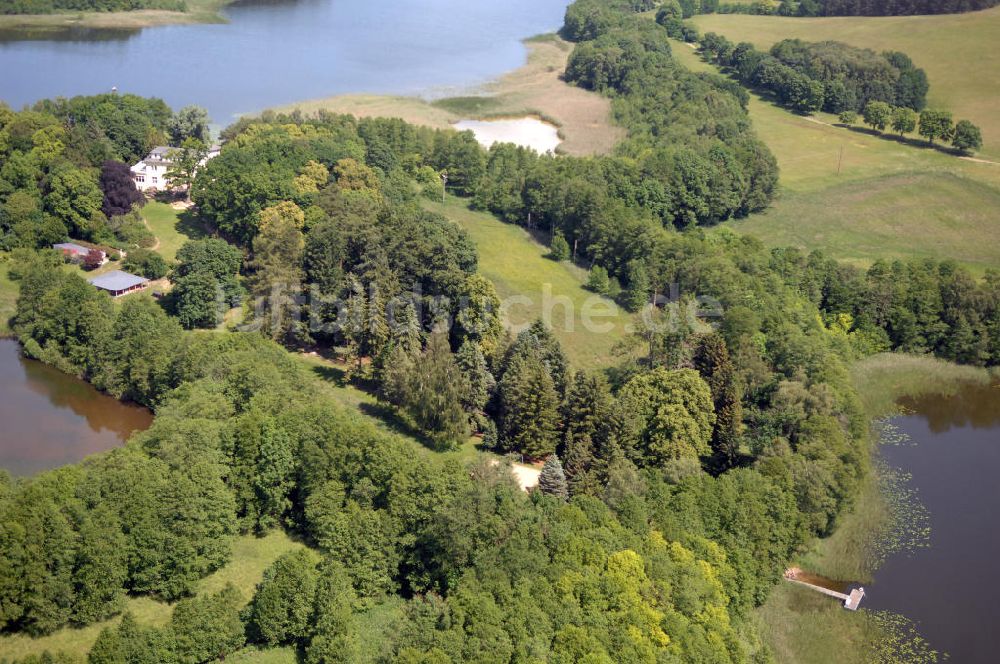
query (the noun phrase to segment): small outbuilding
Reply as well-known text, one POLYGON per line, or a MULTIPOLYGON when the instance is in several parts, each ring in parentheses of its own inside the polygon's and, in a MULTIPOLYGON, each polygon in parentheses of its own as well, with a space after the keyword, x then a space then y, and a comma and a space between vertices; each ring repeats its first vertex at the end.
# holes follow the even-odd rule
POLYGON ((97 251, 101 259, 100 264, 107 262, 107 255, 105 251, 85 246, 71 242, 53 244, 53 249, 60 252, 69 260, 77 262, 83 262, 91 251, 97 251))
POLYGON ((89 279, 90 283, 99 289, 107 291, 114 297, 119 297, 137 291, 146 289, 149 284, 149 280, 143 277, 135 275, 119 270, 115 270, 89 279))

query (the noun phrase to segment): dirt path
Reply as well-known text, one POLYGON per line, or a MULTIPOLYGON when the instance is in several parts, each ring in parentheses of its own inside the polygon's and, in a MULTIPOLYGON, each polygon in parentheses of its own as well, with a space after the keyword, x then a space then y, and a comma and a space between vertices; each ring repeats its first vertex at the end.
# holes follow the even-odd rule
POLYGON ((157 251, 160 247, 161 243, 159 237, 155 235, 146 218, 142 217, 143 222, 146 228, 153 234, 154 238, 154 244, 149 249, 153 251, 157 251))

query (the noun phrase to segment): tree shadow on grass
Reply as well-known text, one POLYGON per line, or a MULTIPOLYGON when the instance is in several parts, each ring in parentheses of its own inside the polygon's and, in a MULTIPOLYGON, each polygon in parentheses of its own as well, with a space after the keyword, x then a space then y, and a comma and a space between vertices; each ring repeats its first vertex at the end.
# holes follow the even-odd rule
POLYGON ((970 156, 970 153, 946 145, 942 143, 931 143, 921 138, 910 137, 892 133, 882 132, 871 128, 859 126, 849 125, 842 123, 834 123, 833 126, 844 128, 855 133, 867 135, 872 137, 894 142, 914 148, 928 150, 933 150, 951 156, 961 157, 964 156, 970 156))
MULTIPOLYGON (((439 451, 439 447, 413 424, 410 420, 400 413, 392 405, 381 402, 370 403, 362 401, 357 404, 357 408, 364 414, 377 420, 389 430, 397 434, 414 440, 423 446, 434 451, 439 451)), ((370 396, 374 395, 375 387, 371 384, 349 380, 345 371, 338 367, 327 365, 317 365, 311 367, 312 372, 326 382, 340 388, 352 387, 370 396)))
POLYGON ((209 229, 207 224, 199 217, 196 211, 192 208, 183 211, 178 214, 178 220, 176 226, 177 230, 184 235, 193 240, 204 239, 214 235, 209 229))

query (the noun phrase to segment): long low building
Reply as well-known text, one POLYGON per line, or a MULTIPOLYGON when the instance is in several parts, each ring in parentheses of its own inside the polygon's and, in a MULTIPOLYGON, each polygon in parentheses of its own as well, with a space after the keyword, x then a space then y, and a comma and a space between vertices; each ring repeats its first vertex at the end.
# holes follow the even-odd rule
POLYGON ((87 280, 94 286, 109 293, 114 297, 118 297, 136 291, 143 290, 149 286, 149 279, 118 270, 116 270, 97 276, 87 280))

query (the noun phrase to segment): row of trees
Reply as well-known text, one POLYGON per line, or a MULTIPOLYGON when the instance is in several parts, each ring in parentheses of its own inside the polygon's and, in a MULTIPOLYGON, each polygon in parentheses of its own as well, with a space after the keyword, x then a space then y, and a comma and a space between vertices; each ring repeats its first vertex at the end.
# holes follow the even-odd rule
POLYGON ((982 10, 995 6, 998 0, 816 0, 812 2, 800 2, 800 6, 806 5, 805 15, 848 16, 887 16, 956 13, 982 10))
POLYGON ((797 111, 806 113, 822 110, 834 113, 849 111, 861 112, 869 102, 878 101, 919 111, 924 107, 929 86, 925 71, 914 66, 908 55, 898 52, 877 53, 838 42, 806 42, 796 39, 783 40, 775 44, 768 53, 759 51, 748 43, 733 44, 726 37, 709 32, 700 39, 701 50, 708 60, 727 68, 742 84, 771 91, 779 102, 797 111))
POLYGON ((995 6, 998 0, 794 0, 754 0, 750 3, 742 2, 728 2, 718 3, 714 0, 702 0, 700 13, 736 13, 762 15, 799 16, 803 17, 822 16, 895 16, 958 13, 982 10, 995 6))
MULTIPOLYGON (((972 152, 982 147, 982 137, 980 128, 966 119, 953 123, 951 112, 935 110, 926 110, 918 114, 911 109, 903 107, 894 107, 882 102, 869 102, 865 107, 861 118, 866 125, 879 132, 883 132, 888 128, 902 136, 915 130, 923 137, 933 144, 935 140, 950 141, 953 147, 963 152, 972 152)), ((853 111, 843 111, 838 118, 843 124, 852 125, 859 120, 858 114, 853 111)))
POLYGON ((176 11, 186 11, 187 7, 184 0, 11 0, 0 6, 0 14, 47 14, 85 11, 106 12, 130 11, 148 9, 156 9, 176 11))

